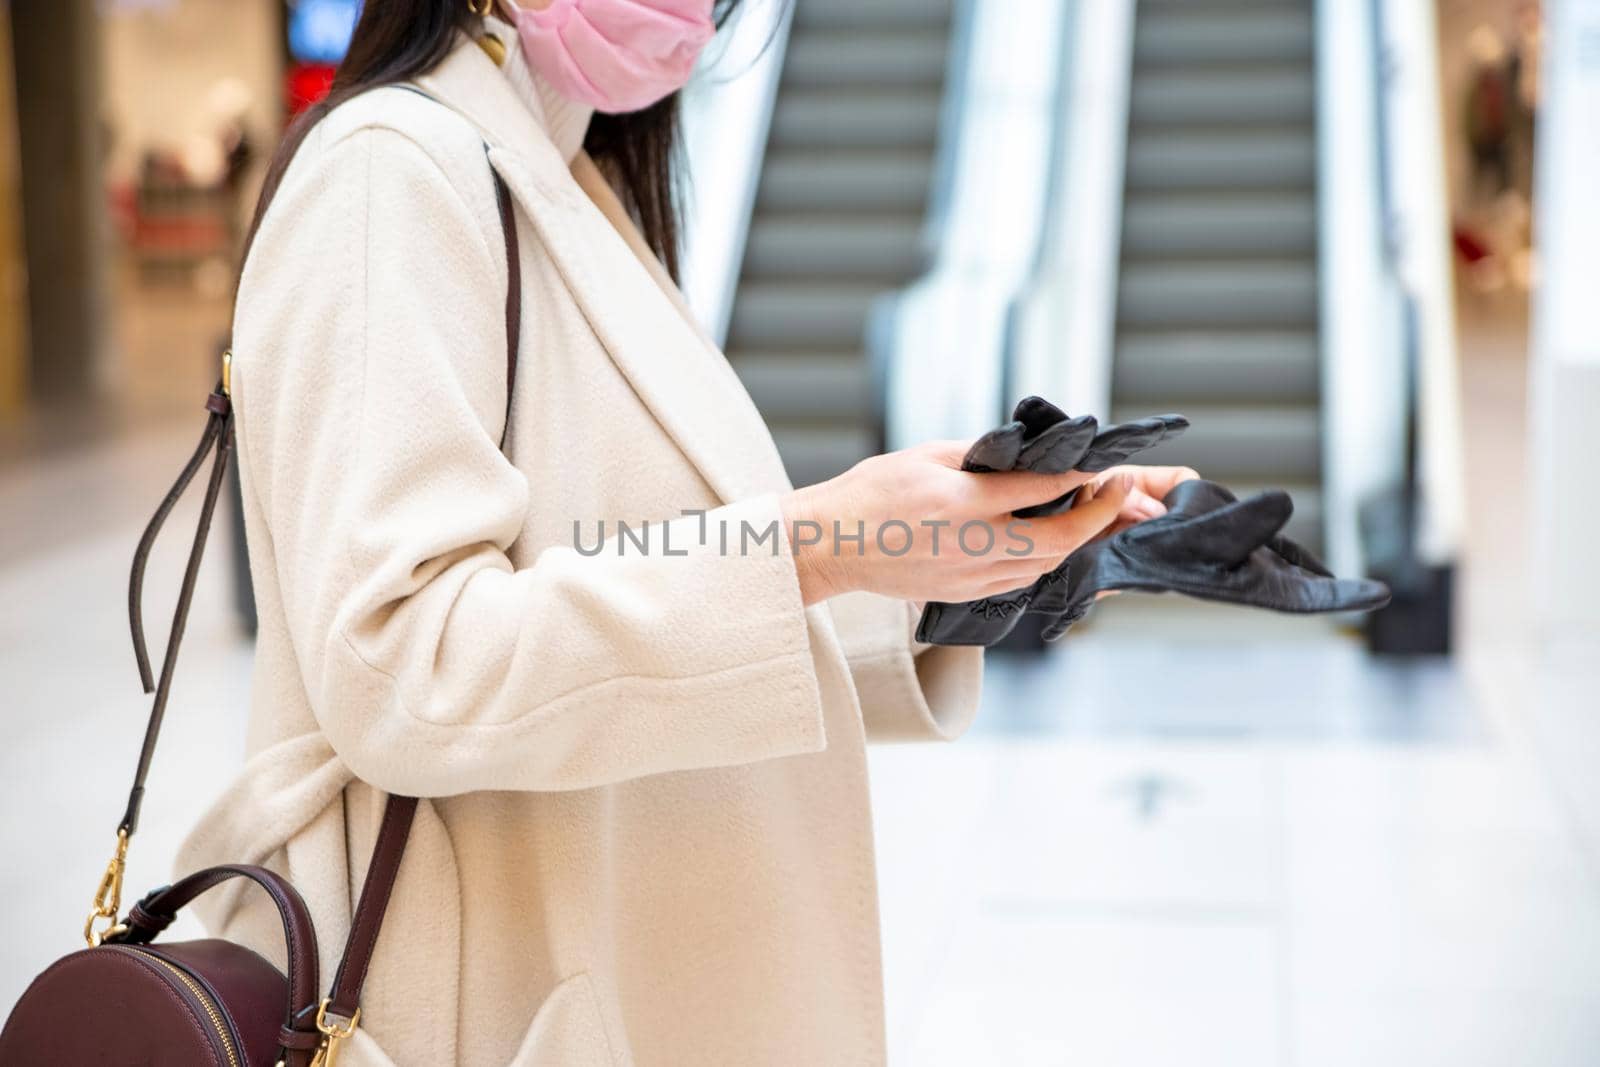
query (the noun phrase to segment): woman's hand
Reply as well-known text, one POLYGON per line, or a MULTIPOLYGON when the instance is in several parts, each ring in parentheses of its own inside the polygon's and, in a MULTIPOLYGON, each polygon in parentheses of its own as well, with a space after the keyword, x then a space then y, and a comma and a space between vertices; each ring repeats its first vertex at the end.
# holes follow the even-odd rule
POLYGON ((1095 475, 1080 493, 1077 502, 1082 503, 1086 497, 1091 499, 1104 484, 1125 475, 1133 479, 1133 485, 1115 522, 1102 532, 1102 536, 1110 536, 1139 522, 1162 516, 1168 511, 1162 501, 1179 483, 1199 478, 1199 473, 1190 467, 1122 465, 1095 475))
POLYGON ((1077 472, 1055 475, 1015 472, 974 474, 958 469, 970 443, 940 442, 869 458, 836 478, 787 494, 782 505, 804 601, 809 605, 851 590, 866 590, 907 600, 958 602, 979 599, 1026 586, 1118 521, 1138 483, 1126 470, 1095 475, 1077 472), (1064 514, 1032 520, 1012 519, 1012 511, 1049 500, 1094 480, 1098 490, 1064 514))
MULTIPOLYGON (((1112 468, 1096 476, 1082 488, 1074 503, 1075 507, 1093 499, 1099 488, 1107 482, 1124 477, 1132 479, 1132 486, 1116 519, 1096 536, 1109 537, 1140 522, 1159 517, 1168 511, 1162 500, 1179 483, 1199 477, 1198 472, 1189 467, 1149 467, 1124 465, 1112 468)), ((1097 600, 1119 595, 1119 590, 1105 590, 1096 595, 1097 600)))

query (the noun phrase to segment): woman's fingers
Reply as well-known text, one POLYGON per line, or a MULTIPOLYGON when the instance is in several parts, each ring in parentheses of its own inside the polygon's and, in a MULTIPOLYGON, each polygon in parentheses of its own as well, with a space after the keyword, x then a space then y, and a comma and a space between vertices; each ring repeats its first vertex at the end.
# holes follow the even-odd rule
POLYGON ((1119 516, 1120 521, 1133 523, 1161 517, 1166 514, 1167 508, 1163 503, 1135 485, 1130 493, 1119 516))
POLYGON ((1084 545, 1116 521, 1134 487, 1131 476, 1123 475, 1111 479, 1099 487, 1092 497, 1083 492, 1073 508, 1059 515, 1033 521, 1027 533, 1035 543, 1037 555, 1065 557, 1084 545))
POLYGON ((1196 479, 1200 476, 1193 468, 1181 466, 1154 466, 1125 465, 1110 468, 1102 477, 1113 478, 1126 474, 1133 477, 1136 489, 1158 502, 1162 500, 1181 482, 1196 479))
POLYGON ((1121 466, 1097 475, 1079 471, 1071 471, 1058 475, 1044 475, 1023 471, 981 475, 980 487, 984 494, 984 504, 1005 513, 1054 499, 1075 488, 1085 487, 1075 502, 1075 508, 1084 506, 1104 487, 1124 478, 1131 479, 1126 502, 1119 519, 1129 524, 1164 516, 1167 510, 1162 500, 1178 483, 1199 477, 1197 472, 1187 467, 1155 467, 1121 466))
POLYGON ((1042 474, 1026 471, 974 474, 974 491, 978 496, 978 507, 996 515, 1005 515, 1023 508, 1052 500, 1075 488, 1089 483, 1095 476, 1086 472, 1070 471, 1060 474, 1042 474))
POLYGON ((973 445, 966 441, 942 441, 868 458, 836 478, 792 492, 783 498, 784 516, 792 528, 862 530, 852 549, 794 537, 793 547, 804 600, 807 604, 858 588, 889 596, 955 603, 1026 588, 1092 539, 1166 513, 1158 497, 1194 473, 1185 468, 1124 468, 1098 474, 1080 471, 1046 474, 1029 471, 963 472, 962 463, 973 445), (1024 520, 1014 513, 1075 492, 1071 508, 1062 514, 1024 520), (890 547, 877 536, 891 527, 898 530, 890 547))

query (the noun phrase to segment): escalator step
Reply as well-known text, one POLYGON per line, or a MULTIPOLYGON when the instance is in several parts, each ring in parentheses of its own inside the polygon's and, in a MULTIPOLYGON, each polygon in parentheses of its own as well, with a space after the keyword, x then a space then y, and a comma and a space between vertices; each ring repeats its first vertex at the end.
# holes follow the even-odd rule
POLYGON ((1319 373, 1317 338, 1313 330, 1277 331, 1255 329, 1230 331, 1158 330, 1123 330, 1117 341, 1112 385, 1117 400, 1130 406, 1146 406, 1152 414, 1160 404, 1205 403, 1209 398, 1228 397, 1230 401, 1314 405, 1318 397, 1319 373))
POLYGON ((758 215, 753 223, 746 247, 744 269, 747 279, 813 275, 855 279, 894 288, 902 279, 921 270, 927 259, 922 243, 921 218, 902 215, 853 219, 824 214, 814 215, 785 214, 780 216, 758 215))
POLYGON ((1122 252, 1125 258, 1146 259, 1160 257, 1249 255, 1314 258, 1317 245, 1316 203, 1313 193, 1278 193, 1270 191, 1246 196, 1223 193, 1133 193, 1127 196, 1123 211, 1122 252))
POLYGON ((1316 406, 1291 406, 1276 402, 1271 406, 1236 406, 1220 404, 1177 404, 1156 399, 1135 406, 1122 404, 1120 397, 1113 407, 1113 417, 1119 421, 1177 409, 1190 418, 1191 428, 1179 438, 1140 455, 1139 463, 1184 465, 1194 467, 1205 476, 1233 487, 1255 483, 1269 485, 1318 484, 1320 465, 1319 413, 1316 406))
POLYGON ((818 351, 765 351, 743 355, 736 363, 737 372, 758 408, 771 420, 817 420, 831 417, 861 420, 871 416, 867 364, 863 352, 818 351))
POLYGON ((1311 62, 1314 57, 1314 19, 1309 5, 1271 4, 1215 5, 1172 4, 1140 8, 1135 27, 1134 62, 1138 69, 1176 63, 1207 63, 1230 64, 1259 60, 1277 62, 1311 62))
POLYGON ((1196 261, 1184 262, 1124 262, 1121 274, 1117 320, 1121 329, 1146 327, 1315 326, 1317 310, 1315 265, 1301 261, 1196 261))
POLYGON ((817 32, 835 31, 844 28, 883 28, 908 29, 915 27, 939 30, 948 38, 955 0, 830 0, 804 0, 795 4, 791 40, 803 38, 817 32))
POLYGON ((1310 130, 1294 128, 1242 131, 1222 128, 1144 137, 1137 130, 1130 138, 1127 156, 1127 185, 1131 190, 1176 189, 1310 189, 1315 181, 1315 140, 1310 130))
POLYGON ((1130 115, 1135 128, 1185 123, 1242 125, 1247 124, 1308 124, 1315 120, 1315 77, 1309 65, 1267 65, 1229 69, 1160 69, 1135 77, 1131 90, 1130 115))
POLYGON ((748 280, 742 281, 730 324, 728 348, 736 353, 753 349, 811 350, 815 348, 856 349, 862 345, 868 313, 879 292, 875 287, 827 282, 782 282, 748 280))
POLYGON ((835 89, 793 89, 781 93, 774 110, 770 141, 786 150, 823 150, 856 147, 869 149, 919 147, 931 151, 937 135, 940 112, 939 95, 919 90, 879 90, 847 92, 835 89))
POLYGON ((808 34, 792 41, 785 57, 783 75, 785 89, 857 87, 902 89, 915 88, 937 95, 944 78, 947 59, 948 34, 938 26, 926 28, 851 28, 848 32, 808 34))
POLYGON ((821 155, 807 151, 790 151, 775 143, 769 153, 758 189, 756 207, 758 212, 794 211, 873 215, 890 210, 920 218, 924 212, 930 184, 930 169, 928 153, 908 150, 881 150, 853 152, 847 155, 821 155))

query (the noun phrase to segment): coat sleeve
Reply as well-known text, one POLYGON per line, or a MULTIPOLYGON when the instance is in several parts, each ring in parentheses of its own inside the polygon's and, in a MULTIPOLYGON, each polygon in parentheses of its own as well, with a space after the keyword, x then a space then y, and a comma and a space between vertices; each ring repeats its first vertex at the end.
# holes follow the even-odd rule
MULTIPOLYGON (((386 791, 433 797, 480 790, 582 789, 659 772, 738 764, 823 749, 822 711, 801 595, 774 495, 671 521, 665 535, 672 551, 556 546, 518 570, 506 555, 536 499, 525 477, 499 450, 505 405, 504 255, 489 169, 476 139, 460 152, 431 152, 394 128, 370 127, 350 132, 293 167, 260 232, 242 283, 235 337, 234 389, 245 483, 263 513, 296 659, 319 726, 355 775, 386 791), (717 528, 774 534, 745 553, 718 554, 717 528)), ((561 354, 522 351, 522 362, 561 354)))
POLYGON ((834 623, 847 657, 870 741, 954 740, 967 730, 978 712, 984 654, 982 648, 930 646, 913 639, 920 611, 911 603, 860 591, 829 600, 834 623))

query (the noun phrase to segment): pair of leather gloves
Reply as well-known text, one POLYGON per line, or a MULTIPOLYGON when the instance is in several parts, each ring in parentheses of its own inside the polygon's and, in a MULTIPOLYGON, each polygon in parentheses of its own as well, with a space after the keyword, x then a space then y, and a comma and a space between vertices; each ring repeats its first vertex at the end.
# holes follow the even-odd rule
MULTIPOLYGON (((1193 479, 1175 486, 1164 499, 1168 513, 1085 545, 1031 585, 1003 595, 960 604, 930 603, 924 607, 916 639, 938 645, 994 645, 1009 633, 1023 614, 1045 615, 1044 638, 1055 641, 1087 613, 1099 592, 1115 590, 1175 591, 1201 599, 1301 614, 1373 610, 1389 602, 1389 589, 1377 581, 1338 579, 1308 551, 1279 533, 1294 510, 1288 494, 1274 489, 1240 501, 1225 486, 1193 479)), ((1160 415, 1102 429, 1092 416, 1071 417, 1040 397, 1028 397, 1016 406, 1013 421, 979 438, 965 458, 962 469, 975 472, 1028 470, 1037 473, 1102 472, 1185 431, 1189 422, 1180 415, 1160 415)), ((1054 500, 1014 512, 1019 519, 1055 515, 1072 507, 1075 490, 1054 500)))

